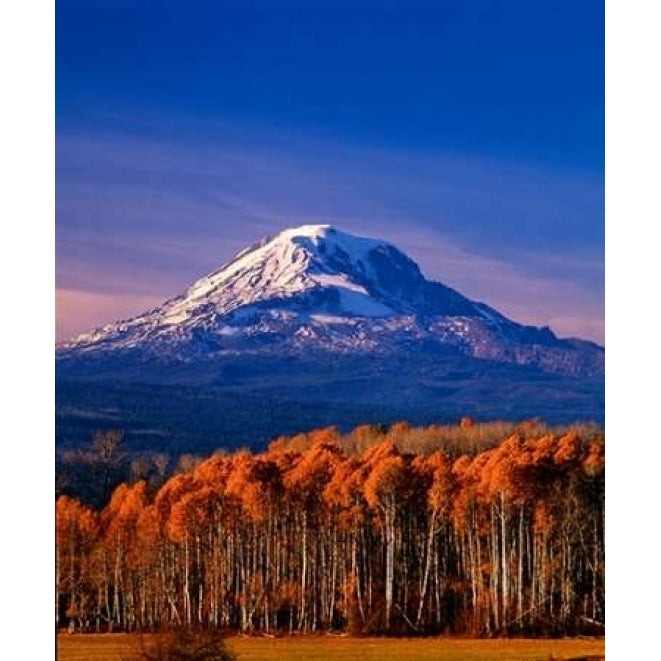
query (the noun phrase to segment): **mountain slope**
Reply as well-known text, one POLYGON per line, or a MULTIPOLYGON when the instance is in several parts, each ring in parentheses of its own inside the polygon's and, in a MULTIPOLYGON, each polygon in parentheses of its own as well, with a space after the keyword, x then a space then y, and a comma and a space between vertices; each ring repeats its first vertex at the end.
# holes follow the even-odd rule
POLYGON ((194 283, 184 293, 137 317, 106 326, 61 345, 56 349, 56 420, 57 448, 84 447, 96 429, 121 428, 127 431, 127 448, 137 451, 208 452, 217 447, 262 446, 270 437, 333 424, 345 429, 361 423, 386 423, 404 419, 416 424, 456 421, 462 414, 484 419, 518 420, 538 416, 552 423, 604 419, 604 350, 591 342, 558 339, 549 329, 519 325, 483 303, 472 301, 446 285, 427 280, 412 260, 387 242, 353 236, 327 226, 310 225, 285 231, 249 247, 224 266, 194 283))
POLYGON ((194 283, 185 293, 144 314, 79 336, 57 348, 58 375, 101 378, 106 374, 150 381, 216 382, 224 364, 235 359, 319 355, 366 355, 387 360, 399 354, 418 356, 421 362, 432 360, 435 354, 451 352, 465 357, 515 365, 529 365, 544 372, 580 378, 600 378, 603 374, 604 350, 591 342, 558 339, 549 329, 519 325, 485 304, 470 300, 443 284, 427 280, 409 257, 387 242, 353 236, 326 225, 308 225, 288 230, 249 247, 224 266, 194 283))

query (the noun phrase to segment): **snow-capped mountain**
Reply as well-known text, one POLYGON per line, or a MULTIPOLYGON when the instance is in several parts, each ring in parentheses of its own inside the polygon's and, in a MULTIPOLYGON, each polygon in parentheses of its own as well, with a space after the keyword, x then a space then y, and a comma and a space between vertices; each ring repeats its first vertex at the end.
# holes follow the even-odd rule
POLYGON ((351 235, 326 225, 304 225, 263 240, 239 253, 232 261, 194 283, 183 294, 135 318, 115 323, 82 335, 58 347, 57 356, 60 368, 82 361, 128 359, 146 365, 207 363, 238 355, 300 355, 310 353, 390 355, 415 352, 423 358, 437 350, 451 350, 470 357, 506 363, 535 366, 544 371, 575 376, 599 376, 603 374, 603 349, 587 341, 558 339, 549 329, 519 325, 483 303, 472 301, 443 284, 427 280, 413 261, 390 243, 351 235))

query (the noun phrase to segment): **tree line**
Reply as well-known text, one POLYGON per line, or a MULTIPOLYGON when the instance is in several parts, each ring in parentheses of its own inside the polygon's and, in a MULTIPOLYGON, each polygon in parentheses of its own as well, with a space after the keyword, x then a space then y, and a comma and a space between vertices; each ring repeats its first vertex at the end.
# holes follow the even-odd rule
POLYGON ((456 433, 457 443, 434 449, 425 441, 439 431, 399 424, 388 429, 363 426, 344 436, 332 428, 278 440, 262 453, 215 454, 157 485, 144 480, 118 485, 105 507, 95 508, 64 494, 56 500, 56 623, 96 630, 146 630, 165 626, 272 633, 285 632, 346 631, 358 634, 401 634, 468 633, 472 635, 563 635, 600 630, 604 622, 604 440, 588 427, 554 433, 539 425, 511 427, 500 442, 460 443, 459 439, 482 439, 480 426, 465 420, 456 433))

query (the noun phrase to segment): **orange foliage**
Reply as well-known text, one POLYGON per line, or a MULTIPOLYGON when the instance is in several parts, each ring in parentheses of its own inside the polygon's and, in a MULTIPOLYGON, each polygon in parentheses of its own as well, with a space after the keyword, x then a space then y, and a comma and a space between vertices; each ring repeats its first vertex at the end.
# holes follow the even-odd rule
MULTIPOLYGON (((431 595, 447 589, 446 609, 452 601, 474 607, 478 625, 491 608, 498 614, 503 585, 525 582, 508 597, 524 601, 535 589, 540 593, 520 612, 533 613, 548 606, 548 586, 532 580, 530 567, 561 549, 581 559, 571 565, 583 572, 573 589, 585 591, 574 600, 593 619, 598 598, 596 556, 600 550, 605 445, 591 435, 589 442, 575 430, 541 435, 538 421, 522 424, 497 445, 472 446, 482 427, 465 418, 459 426, 418 428, 399 422, 387 429, 364 425, 343 436, 334 426, 274 441, 264 453, 239 452, 232 455, 216 455, 169 479, 153 494, 145 481, 120 485, 100 514, 65 495, 56 500, 56 528, 62 609, 82 617, 98 597, 97 611, 118 619, 121 609, 148 614, 158 612, 158 618, 203 626, 216 618, 216 626, 250 626, 271 609, 265 626, 316 626, 315 618, 327 617, 324 627, 350 620, 361 627, 379 619, 386 566, 391 601, 423 622, 426 610, 436 607, 431 595), (567 536, 578 530, 574 548, 567 549, 567 536)), ((574 601, 565 606, 571 620, 574 601)), ((557 569, 549 563, 544 577, 557 569)))
POLYGON ((372 462, 372 469, 364 487, 364 494, 369 505, 376 509, 392 506, 397 500, 398 491, 403 487, 405 475, 403 458, 397 454, 387 454, 383 456, 376 453, 378 460, 372 462))

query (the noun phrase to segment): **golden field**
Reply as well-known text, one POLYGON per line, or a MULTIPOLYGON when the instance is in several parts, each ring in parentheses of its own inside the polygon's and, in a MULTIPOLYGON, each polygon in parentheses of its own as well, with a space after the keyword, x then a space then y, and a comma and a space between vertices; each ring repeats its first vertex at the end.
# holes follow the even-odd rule
MULTIPOLYGON (((603 657, 605 648, 604 639, 497 639, 493 640, 448 638, 354 638, 342 636, 296 636, 277 638, 232 636, 227 638, 227 647, 237 655, 238 661, 481 661, 489 660, 508 661, 548 661, 590 657, 595 658, 603 657)), ((131 649, 135 647, 135 635, 119 634, 62 634, 57 637, 58 661, 127 661, 131 649)))

